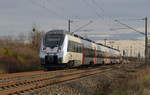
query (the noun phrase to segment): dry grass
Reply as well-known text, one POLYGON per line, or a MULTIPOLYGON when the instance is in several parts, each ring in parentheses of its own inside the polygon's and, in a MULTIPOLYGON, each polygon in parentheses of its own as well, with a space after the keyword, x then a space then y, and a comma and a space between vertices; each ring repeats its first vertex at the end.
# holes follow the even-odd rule
POLYGON ((21 72, 28 71, 39 70, 40 68, 39 54, 40 53, 36 50, 30 47, 30 45, 25 45, 21 43, 12 42, 6 43, 8 44, 4 43, 7 41, 0 41, 2 44, 0 48, 0 72, 2 73, 6 72, 4 73, 8 73, 21 72))
POLYGON ((149 65, 146 67, 142 67, 135 70, 137 71, 132 72, 132 69, 130 73, 130 71, 125 71, 125 70, 121 73, 116 73, 114 74, 116 75, 111 78, 115 77, 110 83, 110 79, 106 79, 103 81, 104 85, 101 85, 100 93, 94 94, 97 95, 150 95, 150 67, 149 65), (105 87, 106 85, 106 89, 105 87))

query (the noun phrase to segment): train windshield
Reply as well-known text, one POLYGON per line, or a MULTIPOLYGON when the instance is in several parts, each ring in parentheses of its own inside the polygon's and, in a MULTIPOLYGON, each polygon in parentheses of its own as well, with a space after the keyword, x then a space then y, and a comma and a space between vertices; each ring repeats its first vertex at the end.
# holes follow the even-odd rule
POLYGON ((45 46, 48 47, 52 48, 57 47, 62 45, 64 39, 64 35, 62 34, 47 34, 45 38, 45 46))

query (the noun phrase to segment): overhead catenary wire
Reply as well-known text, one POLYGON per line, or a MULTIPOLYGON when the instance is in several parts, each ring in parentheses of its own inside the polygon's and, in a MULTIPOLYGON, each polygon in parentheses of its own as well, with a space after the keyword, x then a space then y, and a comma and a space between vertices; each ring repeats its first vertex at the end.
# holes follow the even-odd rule
MULTIPOLYGON (((59 5, 59 6, 56 4, 54 4, 55 9, 56 8, 59 8, 63 13, 65 9, 64 8, 64 7, 59 5)), ((52 3, 52 1, 56 3, 55 1, 57 0, 45 0, 47 1, 46 4, 50 5, 47 3, 52 3)))
POLYGON ((73 22, 79 22, 77 21, 71 20, 73 23, 72 22, 73 26, 74 26, 78 29, 74 29, 75 32, 81 33, 81 30, 83 32, 84 30, 84 34, 86 32, 93 31, 95 29, 81 29, 83 28, 94 22, 95 21, 90 20, 92 21, 89 21, 86 25, 85 23, 82 27, 80 24, 80 27, 78 23, 78 25, 73 22), (89 24, 88 25, 88 23, 89 23, 89 24), (79 30, 79 28, 80 28, 80 29, 79 30))
MULTIPOLYGON (((65 18, 66 20, 66 17, 65 17, 57 12, 56 12, 53 10, 46 7, 45 4, 43 5, 34 0, 31 0, 31 3, 42 8, 51 13, 59 17, 65 18)), ((97 12, 95 10, 95 14, 99 17, 101 17, 101 15, 97 12)), ((89 4, 91 7, 92 8, 91 4, 89 4)), ((93 9, 94 11, 94 6, 93 9)), ((48 0, 48 2, 49 2, 49 1, 48 0)), ((87 3, 88 5, 88 2, 87 3)), ((67 20, 68 20, 68 19, 67 18, 67 20)))
POLYGON ((146 34, 133 28, 126 24, 122 23, 118 20, 115 20, 115 22, 116 22, 127 27, 128 28, 134 30, 136 32, 140 33, 140 34, 144 35, 146 34))
MULTIPOLYGON (((56 12, 58 15, 63 16, 65 16, 63 17, 67 19, 65 20, 76 18, 74 19, 79 19, 81 17, 74 15, 69 15, 69 12, 65 13, 65 8, 62 3, 61 1, 61 4, 57 5, 57 2, 59 1, 55 0, 39 0, 42 1, 45 1, 45 4, 44 3, 44 2, 42 3, 44 4, 42 5, 48 5, 48 7, 50 2, 54 8, 55 6, 55 9, 58 9, 62 11, 56 12), (63 14, 60 14, 61 12, 63 14), (64 14, 66 15, 61 15, 64 14), (55 4, 52 4, 53 3, 55 4), (59 14, 58 14, 58 13, 59 13, 59 14)), ((65 4, 67 3, 63 3, 65 4)), ((66 6, 67 5, 65 5, 65 6, 66 6)))
POLYGON ((58 13, 53 10, 48 8, 45 6, 44 6, 41 4, 33 0, 30 0, 30 1, 32 4, 42 8, 46 10, 46 12, 47 10, 49 14, 49 12, 52 13, 54 15, 55 15, 64 19, 67 19, 67 17, 58 13))
MULTIPOLYGON (((91 0, 91 2, 90 2, 87 0, 81 0, 86 2, 85 3, 85 4, 92 9, 95 14, 99 17, 103 17, 101 16, 103 15, 98 12, 103 11, 105 11, 99 7, 97 2, 95 0, 91 0), (99 9, 101 11, 97 11, 99 9), (96 6, 94 7, 93 4, 94 5, 96 6), (96 8, 94 8, 97 7, 97 10, 96 8)), ((31 0, 32 3, 32 1, 35 3, 33 4, 43 8, 44 9, 46 9, 46 11, 50 12, 50 13, 62 18, 66 18, 65 19, 67 18, 61 14, 60 14, 57 12, 39 3, 34 0, 31 0)), ((49 0, 47 0, 47 1, 48 1, 49 0)), ((51 1, 52 0, 50 0, 50 1, 51 1)), ((77 26, 76 25, 76 27, 77 27, 77 26)))
MULTIPOLYGON (((95 5, 95 3, 97 3, 95 0, 94 2, 92 1, 90 2, 88 0, 81 0, 84 3, 84 5, 91 9, 92 10, 91 12, 93 12, 95 15, 92 15, 95 16, 96 15, 98 18, 100 18, 104 20, 104 15, 102 15, 103 13, 99 13, 101 11, 101 12, 104 12, 104 9, 103 8, 100 8, 98 4, 95 5), (100 11, 96 10, 99 9, 100 11), (93 7, 96 6, 96 7, 93 7), (96 8, 96 7, 98 7, 96 8), (93 2, 93 3, 92 2, 93 2), (94 6, 93 5, 94 5, 94 6)), ((94 17, 92 20, 94 21, 94 18, 96 18, 94 17)), ((85 30, 84 32, 86 32, 85 30)))
POLYGON ((135 21, 144 20, 140 18, 138 18, 140 19, 136 18, 120 18, 122 19, 117 19, 120 20, 131 21, 135 21))
POLYGON ((93 4, 94 5, 99 9, 101 10, 101 13, 104 13, 104 9, 99 5, 97 4, 99 3, 94 0, 91 0, 91 1, 93 4))
POLYGON ((74 31, 73 32, 73 33, 76 32, 85 27, 92 23, 93 23, 93 21, 89 21, 88 23, 80 27, 74 31))
POLYGON ((97 15, 95 16, 101 17, 99 18, 103 17, 100 13, 99 15, 99 11, 98 13, 97 10, 86 0, 82 0, 84 4, 92 10, 94 10, 91 12, 95 12, 93 13, 97 15))
MULTIPOLYGON (((90 8, 95 15, 99 18, 103 20, 106 20, 106 15, 105 17, 104 15, 104 9, 103 8, 99 6, 98 2, 97 2, 94 0, 95 1, 91 0, 82 0, 85 5, 90 8), (92 2, 89 2, 90 1, 92 2), (96 9, 96 7, 97 7, 97 8, 96 9), (97 10, 98 9, 100 10, 97 10), (102 13, 99 13, 100 12, 102 13)), ((105 22, 106 26, 110 27, 108 26, 110 26, 110 22, 105 22)), ((112 22, 112 19, 113 18, 108 19, 107 17, 107 21, 108 20, 112 22), (111 20, 110 20, 110 19, 111 19, 111 20)), ((93 20, 94 20, 94 19, 93 18, 93 20)), ((98 20, 98 22, 99 22, 99 21, 98 20)))

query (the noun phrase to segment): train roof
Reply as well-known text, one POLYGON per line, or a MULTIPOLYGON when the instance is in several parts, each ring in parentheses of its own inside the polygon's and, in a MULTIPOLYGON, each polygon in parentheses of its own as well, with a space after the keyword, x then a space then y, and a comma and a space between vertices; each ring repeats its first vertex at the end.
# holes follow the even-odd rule
POLYGON ((59 34, 68 34, 70 33, 64 30, 60 30, 56 29, 54 30, 52 30, 45 33, 48 34, 56 34, 54 33, 59 34))
POLYGON ((57 30, 52 30, 47 32, 46 34, 68 34, 81 39, 84 40, 94 43, 98 45, 100 45, 114 50, 119 51, 120 51, 120 50, 113 48, 109 46, 104 45, 100 43, 96 43, 96 42, 92 40, 78 35, 71 32, 70 32, 63 30, 59 30, 55 29, 57 30))

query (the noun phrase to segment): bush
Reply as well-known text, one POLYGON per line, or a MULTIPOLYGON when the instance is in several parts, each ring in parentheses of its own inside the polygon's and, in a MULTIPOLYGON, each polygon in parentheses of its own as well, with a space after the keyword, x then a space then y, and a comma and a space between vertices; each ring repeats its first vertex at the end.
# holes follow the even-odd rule
POLYGON ((9 73, 20 72, 28 71, 39 70, 40 68, 39 52, 36 50, 35 50, 28 45, 26 45, 19 43, 10 43, 6 45, 4 45, 4 46, 0 48, 0 73, 3 72, 9 73))

